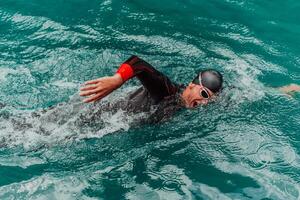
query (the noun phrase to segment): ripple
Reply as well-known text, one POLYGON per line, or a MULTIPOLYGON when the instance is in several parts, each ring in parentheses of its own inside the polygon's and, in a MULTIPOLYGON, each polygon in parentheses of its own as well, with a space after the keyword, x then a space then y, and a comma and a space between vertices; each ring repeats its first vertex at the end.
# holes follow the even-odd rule
POLYGON ((14 14, 10 19, 12 23, 16 26, 17 26, 18 29, 23 30, 27 30, 39 27, 43 24, 46 19, 42 17, 27 16, 17 13, 19 14, 14 14))
POLYGON ((277 168, 279 167, 290 166, 292 162, 293 163, 296 158, 296 155, 294 151, 288 144, 278 143, 266 143, 262 145, 261 145, 255 154, 249 156, 251 162, 250 163, 251 167, 252 167, 259 170, 267 167, 271 167, 272 166, 277 168))
POLYGON ((181 183, 177 180, 165 180, 162 185, 163 185, 162 187, 164 190, 171 191, 179 190, 181 186, 181 183))
POLYGON ((174 38, 157 35, 148 36, 142 35, 127 35, 122 33, 118 33, 121 34, 117 37, 121 40, 123 40, 127 42, 131 41, 138 42, 142 44, 147 46, 148 44, 151 48, 158 49, 159 49, 160 52, 164 52, 168 54, 174 53, 178 53, 185 56, 204 57, 205 53, 195 46, 191 44, 180 41, 179 41, 172 39, 174 38))
POLYGON ((284 191, 287 195, 295 197, 295 198, 299 199, 300 195, 300 189, 298 184, 298 186, 294 184, 289 182, 285 182, 284 187, 284 191))
MULTIPOLYGON (((13 149, 11 154, 4 153, 0 157, 0 165, 31 168, 36 176, 0 187, 0 199, 16 198, 21 199, 87 199, 101 196, 103 191, 110 199, 114 195, 131 199, 244 199, 248 197, 255 199, 299 199, 299 139, 298 134, 299 117, 298 113, 299 103, 297 98, 292 101, 274 98, 266 86, 266 82, 282 84, 299 80, 298 68, 300 59, 294 48, 285 48, 297 43, 293 34, 298 32, 290 23, 282 23, 274 13, 265 13, 269 4, 232 0, 199 2, 169 1, 163 4, 159 1, 148 3, 126 2, 106 0, 102 2, 74 1, 45 2, 33 1, 8 1, 0 2, 1 35, 0 72, 0 147, 7 149, 20 145, 31 150, 32 155, 27 152, 17 153, 13 149), (137 119, 122 112, 115 112, 98 104, 83 106, 78 99, 72 97, 80 81, 113 73, 116 66, 130 53, 146 57, 155 67, 168 66, 165 72, 178 82, 186 79, 191 71, 197 70, 195 66, 217 68, 224 72, 227 84, 235 86, 224 91, 227 96, 212 106, 201 107, 198 112, 189 112, 191 117, 176 116, 163 125, 146 125, 137 129, 130 124, 137 119), (40 159, 36 146, 46 152, 40 159), (100 138, 105 135, 116 131, 121 133, 100 138), (75 140, 70 147, 61 145, 75 140), (57 105, 43 110, 36 108, 57 105), (287 32, 276 31, 280 26, 287 32), (103 166, 110 165, 106 170, 100 170, 103 166), (274 80, 283 77, 287 80, 274 80), (63 100, 68 102, 56 105, 63 100), (37 109, 32 112, 25 109, 37 109)), ((111 103, 130 90, 120 90, 102 103, 111 103)))

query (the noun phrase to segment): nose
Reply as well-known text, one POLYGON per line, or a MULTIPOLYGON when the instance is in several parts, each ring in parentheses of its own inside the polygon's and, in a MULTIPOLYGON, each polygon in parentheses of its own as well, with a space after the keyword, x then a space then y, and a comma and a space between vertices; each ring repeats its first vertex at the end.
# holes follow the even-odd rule
POLYGON ((196 85, 194 83, 190 83, 189 86, 190 89, 194 88, 196 85))

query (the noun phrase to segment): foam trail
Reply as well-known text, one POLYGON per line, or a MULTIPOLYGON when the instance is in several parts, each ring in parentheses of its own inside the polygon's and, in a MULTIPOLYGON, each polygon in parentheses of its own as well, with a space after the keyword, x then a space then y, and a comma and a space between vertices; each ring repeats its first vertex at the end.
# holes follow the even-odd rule
POLYGON ((77 95, 73 96, 68 102, 62 103, 52 107, 37 111, 27 111, 21 112, 17 115, 12 115, 0 121, 1 130, 0 133, 0 139, 2 146, 9 146, 22 145, 27 148, 53 144, 59 142, 65 142, 84 138, 101 137, 107 134, 121 130, 128 130, 132 122, 136 122, 138 119, 143 117, 143 114, 137 115, 131 115, 122 110, 114 104, 117 103, 116 99, 121 100, 126 100, 119 95, 120 90, 117 94, 111 95, 101 101, 94 104, 85 104, 81 102, 82 99, 77 95))

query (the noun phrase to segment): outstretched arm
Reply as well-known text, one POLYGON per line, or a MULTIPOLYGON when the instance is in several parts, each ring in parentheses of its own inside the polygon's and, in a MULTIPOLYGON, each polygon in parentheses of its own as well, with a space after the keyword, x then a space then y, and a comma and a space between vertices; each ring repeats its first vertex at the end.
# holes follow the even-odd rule
POLYGON ((300 90, 300 85, 294 84, 289 84, 291 85, 284 86, 279 88, 280 91, 289 95, 292 93, 297 92, 299 92, 300 90))
POLYGON ((81 89, 80 96, 91 96, 84 100, 85 103, 92 102, 99 100, 103 98, 118 88, 128 80, 134 77, 136 77, 140 80, 142 84, 148 91, 153 99, 157 102, 165 97, 176 93, 177 89, 176 85, 171 82, 167 76, 158 71, 152 66, 148 63, 136 56, 132 56, 122 64, 119 68, 114 76, 109 77, 105 77, 98 79, 86 82, 84 87, 81 89))

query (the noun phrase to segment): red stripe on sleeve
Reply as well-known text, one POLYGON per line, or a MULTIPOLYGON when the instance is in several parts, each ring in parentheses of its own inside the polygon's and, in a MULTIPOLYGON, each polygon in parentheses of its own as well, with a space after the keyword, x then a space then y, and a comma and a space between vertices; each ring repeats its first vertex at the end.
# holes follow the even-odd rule
POLYGON ((124 82, 133 77, 134 75, 133 69, 132 68, 129 64, 123 63, 119 68, 116 73, 119 73, 121 76, 124 82))

